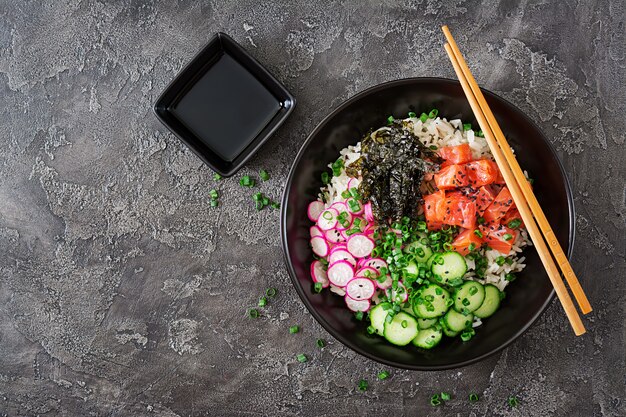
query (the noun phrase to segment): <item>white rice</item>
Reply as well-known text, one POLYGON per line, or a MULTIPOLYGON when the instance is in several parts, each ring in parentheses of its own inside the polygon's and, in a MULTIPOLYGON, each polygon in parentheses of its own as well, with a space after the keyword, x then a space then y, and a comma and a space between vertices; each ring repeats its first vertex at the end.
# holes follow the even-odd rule
MULTIPOLYGON (((425 145, 438 147, 453 146, 468 143, 472 151, 473 159, 486 158, 493 159, 487 142, 485 138, 477 136, 472 129, 464 131, 461 119, 454 119, 449 121, 444 118, 437 117, 423 122, 418 118, 408 118, 403 120, 407 127, 412 128, 414 135, 425 145)), ((475 276, 475 263, 472 259, 466 258, 468 270, 463 279, 474 280, 483 284, 492 284, 502 291, 510 283, 506 279, 507 274, 517 273, 523 270, 525 266, 525 257, 521 256, 522 248, 532 244, 525 230, 520 229, 510 253, 506 255, 511 261, 498 266, 496 259, 505 255, 495 250, 487 249, 481 249, 481 253, 488 259, 487 268, 482 279, 475 276)), ((327 207, 338 201, 342 201, 341 194, 347 190, 347 185, 351 178, 346 173, 346 167, 360 158, 361 143, 359 142, 355 145, 346 147, 340 151, 340 155, 344 160, 344 167, 339 176, 333 176, 329 184, 321 189, 319 199, 325 202, 327 207)), ((339 288, 335 288, 333 292, 340 294, 339 288)), ((481 325, 475 322, 474 327, 481 325)), ((359 179, 353 184, 358 185, 359 179)), ((383 126, 379 130, 388 128, 383 126)), ((332 163, 327 166, 332 168, 332 163)))

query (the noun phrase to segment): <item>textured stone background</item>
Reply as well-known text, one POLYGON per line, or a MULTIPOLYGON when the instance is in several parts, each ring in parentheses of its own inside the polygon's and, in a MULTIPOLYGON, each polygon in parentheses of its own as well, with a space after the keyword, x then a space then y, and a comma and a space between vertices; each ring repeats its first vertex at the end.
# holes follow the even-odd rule
POLYGON ((322 2, 287 1, 271 5, 264 2, 1 0, 0 11, 0 415, 39 415, 299 415, 620 416, 626 415, 625 157, 624 132, 626 125, 625 14, 623 1, 531 2, 423 1, 322 2), (578 235, 573 262, 596 310, 587 320, 588 335, 575 339, 557 303, 553 304, 534 327, 504 352, 474 366, 435 374, 394 370, 389 381, 375 382, 375 373, 384 368, 342 347, 321 329, 306 312, 291 285, 282 263, 277 210, 254 211, 250 190, 239 187, 233 179, 214 184, 211 171, 158 123, 150 108, 163 87, 216 31, 229 32, 296 94, 299 104, 289 120, 241 174, 269 167, 273 178, 259 189, 278 199, 291 161, 309 131, 333 108, 355 93, 380 82, 410 76, 453 76, 438 26, 450 24, 480 82, 515 103, 539 123, 556 146, 572 181, 576 204, 578 235), (246 318, 245 311, 269 285, 278 288, 279 295, 256 321, 246 318), (446 389, 456 398, 437 410, 427 404, 430 394, 446 389), (223 196, 218 210, 209 208, 207 191, 215 186, 223 196), (512 393, 520 397, 520 408, 510 411, 505 399, 512 393), (370 380, 370 390, 361 394, 355 389, 360 377, 370 380), (299 365, 293 357, 305 351, 311 362, 299 365), (482 401, 469 406, 467 393, 478 392, 482 401), (302 333, 288 336, 288 325, 300 323, 302 333), (323 351, 314 346, 318 336, 330 339, 323 351))

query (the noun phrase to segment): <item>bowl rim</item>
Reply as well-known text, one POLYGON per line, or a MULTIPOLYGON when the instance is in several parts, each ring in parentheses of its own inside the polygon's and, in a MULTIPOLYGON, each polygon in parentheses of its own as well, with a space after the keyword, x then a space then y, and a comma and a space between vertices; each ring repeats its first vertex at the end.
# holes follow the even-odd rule
MULTIPOLYGON (((309 312, 323 328, 337 340, 347 347, 371 360, 390 366, 403 369, 421 371, 433 371, 459 368, 479 362, 501 351, 510 345, 529 329, 545 311, 555 297, 555 292, 553 288, 549 296, 528 323, 501 345, 481 355, 463 361, 442 365, 409 365, 381 358, 345 340, 317 311, 309 301, 290 261, 286 229, 286 211, 288 195, 292 184, 296 166, 300 161, 312 140, 317 134, 335 115, 363 97, 370 94, 393 86, 416 83, 438 83, 460 85, 459 81, 441 77, 411 77, 387 81, 370 87, 348 98, 333 110, 319 122, 300 147, 291 165, 281 199, 280 225, 281 241, 283 252, 283 258, 293 285, 296 291, 309 312)), ((511 102, 487 89, 481 88, 482 93, 502 101, 506 107, 520 114, 522 118, 540 133, 541 139, 545 142, 557 161, 557 165, 564 182, 568 206, 569 222, 567 258, 571 258, 575 240, 575 207, 570 183, 562 163, 555 149, 537 123, 511 102)))

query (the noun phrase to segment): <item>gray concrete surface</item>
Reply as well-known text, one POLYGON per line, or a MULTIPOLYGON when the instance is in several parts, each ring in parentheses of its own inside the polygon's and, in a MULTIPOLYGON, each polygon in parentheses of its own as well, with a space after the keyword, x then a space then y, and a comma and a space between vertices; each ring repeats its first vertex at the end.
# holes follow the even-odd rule
POLYGON ((405 1, 338 2, 100 1, 57 0, 41 1, 1 0, 0 11, 0 415, 45 416, 337 415, 570 416, 625 416, 626 355, 625 290, 625 147, 626 109, 624 3, 620 1, 549 2, 405 1), (572 183, 576 203, 578 235, 573 262, 596 310, 586 321, 589 334, 575 339, 558 304, 553 304, 534 327, 504 352, 481 363, 454 371, 427 373, 393 370, 389 381, 375 382, 375 374, 383 368, 336 343, 307 313, 292 288, 282 262, 277 210, 254 211, 250 192, 231 180, 214 183, 211 171, 160 125, 150 109, 158 94, 189 58, 217 31, 229 32, 296 94, 299 105, 288 122, 241 173, 268 168, 273 178, 258 189, 278 199, 291 161, 309 131, 333 108, 355 93, 380 82, 410 76, 453 76, 438 26, 449 23, 481 83, 509 99, 538 121, 559 151, 572 183), (280 291, 258 321, 246 318, 245 311, 269 285, 280 291), (427 403, 432 392, 451 391, 454 400, 436 410, 427 403), (211 210, 207 192, 214 187, 221 191, 221 207, 211 210), (505 401, 512 393, 520 398, 520 406, 512 411, 505 401), (302 351, 311 357, 307 364, 298 364, 293 357, 302 351), (355 389, 361 377, 371 382, 364 394, 355 389), (481 400, 471 406, 466 399, 469 392, 479 392, 481 400), (302 333, 290 336, 286 329, 298 322, 302 333), (314 344, 320 336, 330 343, 321 351, 314 344))

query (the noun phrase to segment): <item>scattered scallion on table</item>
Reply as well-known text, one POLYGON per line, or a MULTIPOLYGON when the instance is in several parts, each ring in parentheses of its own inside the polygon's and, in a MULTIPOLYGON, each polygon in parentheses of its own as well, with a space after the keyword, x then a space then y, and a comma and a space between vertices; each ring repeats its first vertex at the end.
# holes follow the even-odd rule
POLYGON ((445 392, 441 392, 440 396, 441 400, 445 401, 449 401, 451 399, 451 395, 449 393, 445 392))
POLYGON ((379 380, 383 380, 387 379, 390 375, 391 374, 387 371, 380 371, 377 376, 379 380))
POLYGON ((272 298, 276 296, 277 292, 278 291, 274 288, 268 288, 266 291, 266 293, 267 297, 272 298))
POLYGON ((360 379, 358 383, 358 387, 359 391, 366 391, 368 387, 368 382, 364 379, 360 379))
POLYGON ((316 343, 319 348, 324 348, 326 345, 326 343, 324 339, 317 339, 316 343))
POLYGON ((254 179, 247 175, 241 178, 239 182, 240 185, 246 187, 250 187, 250 188, 254 187, 256 183, 254 179))
POLYGON ((304 363, 308 361, 308 357, 304 354, 298 354, 296 357, 296 358, 300 363, 304 363))
POLYGON ((262 168, 259 172, 259 176, 263 181, 267 181, 271 178, 270 177, 267 171, 263 169, 262 168))
POLYGON ((218 181, 222 179, 224 177, 218 173, 214 173, 213 178, 216 181, 218 181))
POLYGON ((474 393, 470 393, 469 396, 469 401, 472 403, 479 401, 479 397, 478 394, 474 393))
POLYGON ((259 299, 258 306, 261 307, 265 307, 267 304, 267 299, 266 297, 262 297, 259 299))
POLYGON ((517 407, 519 403, 518 398, 515 396, 510 396, 508 399, 508 403, 510 407, 517 407))
POLYGON ((258 310, 253 308, 248 310, 248 314, 250 318, 257 318, 261 315, 260 314, 258 310))
POLYGON ((441 400, 440 399, 439 394, 435 394, 431 396, 430 400, 430 404, 433 406, 438 406, 441 404, 441 400))
POLYGON ((289 328, 289 332, 290 334, 294 334, 299 332, 300 328, 298 325, 294 325, 289 328))

